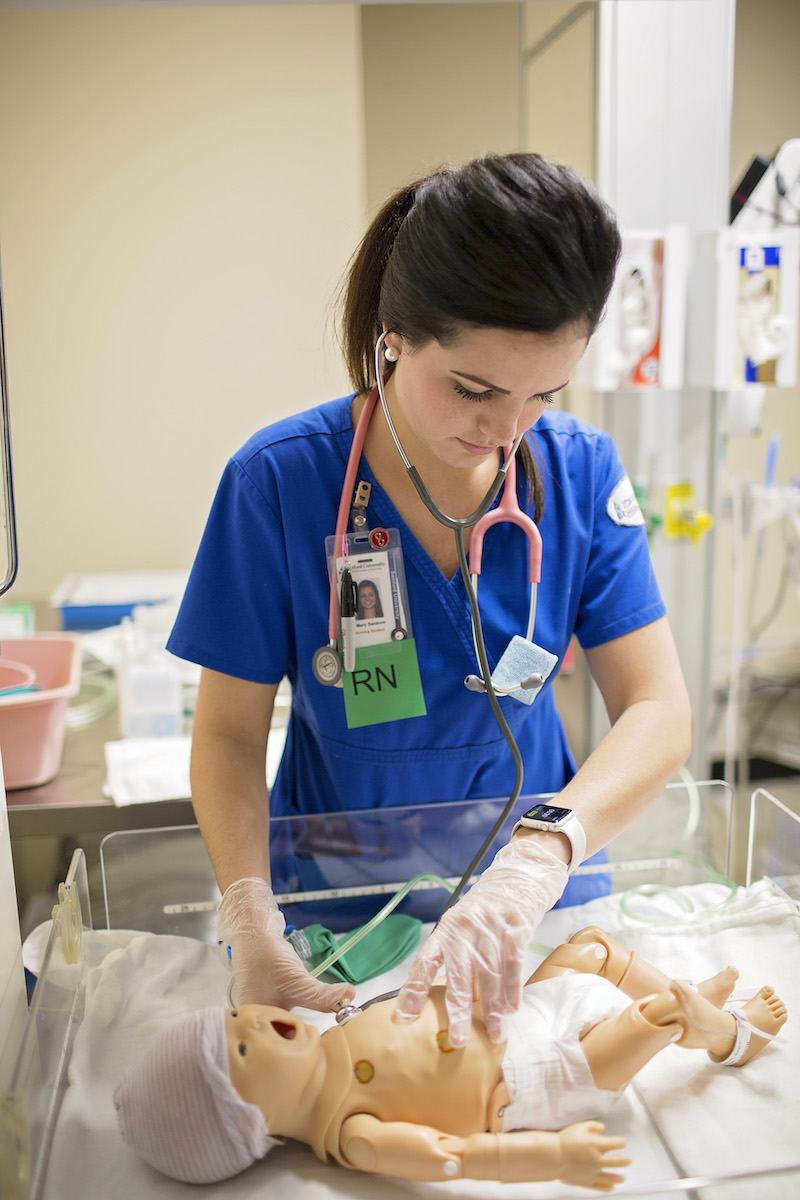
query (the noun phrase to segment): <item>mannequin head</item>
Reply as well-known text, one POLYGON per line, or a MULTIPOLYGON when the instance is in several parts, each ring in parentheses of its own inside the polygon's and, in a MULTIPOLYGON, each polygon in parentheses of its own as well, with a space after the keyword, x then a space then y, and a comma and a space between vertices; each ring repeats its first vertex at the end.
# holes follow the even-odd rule
MULTIPOLYGON (((271 1136, 261 1109, 240 1095, 231 1081, 229 1055, 231 1043, 245 1040, 239 1027, 230 1033, 225 1009, 219 1007, 200 1010, 165 1030, 136 1065, 129 1069, 114 1092, 114 1101, 123 1138, 149 1164, 172 1178, 194 1183, 212 1182, 233 1177, 264 1156, 281 1141, 271 1136)), ((274 1046, 291 1048, 294 1042, 275 1034, 274 1046)), ((276 1010, 287 1024, 297 1020, 281 1010, 276 1010)), ((268 1066, 262 1061, 261 1071, 267 1076, 268 1066)))
POLYGON ((260 1111, 268 1128, 277 1134, 305 1139, 305 1118, 326 1072, 319 1031, 285 1009, 261 1005, 242 1005, 225 1013, 225 1033, 227 1044, 229 1078, 238 1096, 260 1111))

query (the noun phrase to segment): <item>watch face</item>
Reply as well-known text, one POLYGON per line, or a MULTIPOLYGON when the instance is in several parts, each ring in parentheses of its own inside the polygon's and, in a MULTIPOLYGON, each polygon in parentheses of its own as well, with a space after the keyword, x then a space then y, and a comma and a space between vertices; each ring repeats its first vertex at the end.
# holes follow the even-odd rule
POLYGON ((541 803, 534 806, 523 814, 524 818, 540 821, 547 824, 557 825, 572 813, 571 809, 545 803, 541 803))

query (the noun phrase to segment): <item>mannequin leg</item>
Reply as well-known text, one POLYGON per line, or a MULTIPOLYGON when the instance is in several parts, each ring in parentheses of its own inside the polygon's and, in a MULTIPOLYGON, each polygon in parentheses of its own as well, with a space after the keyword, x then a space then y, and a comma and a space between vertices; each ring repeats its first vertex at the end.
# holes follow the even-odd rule
MULTIPOLYGON (((724 1061, 736 1041, 737 1023, 733 1013, 723 1010, 692 989, 673 981, 668 989, 657 995, 639 999, 621 1014, 606 1019, 591 1028, 581 1040, 581 1046, 597 1086, 607 1090, 616 1090, 625 1085, 660 1050, 673 1041, 686 1048, 706 1049, 713 1061, 724 1061)), ((751 1025, 765 1034, 763 1038, 753 1033, 747 1047, 734 1065, 743 1065, 757 1055, 786 1022, 786 1008, 770 987, 765 987, 742 1007, 742 1014, 751 1025)))
MULTIPOLYGON (((569 970, 595 974, 607 979, 634 1000, 662 992, 669 988, 670 978, 596 926, 589 926, 577 932, 568 942, 558 947, 541 963, 528 982, 550 978, 569 970)), ((700 994, 719 1007, 728 999, 739 973, 732 966, 727 968, 697 986, 700 994)))
POLYGON ((605 961, 600 973, 632 999, 640 999, 646 996, 659 993, 669 987, 669 978, 598 927, 592 925, 577 932, 570 940, 571 945, 592 944, 602 946, 605 952, 605 961))
MULTIPOLYGON (((661 1019, 650 1021, 643 1010, 661 997, 650 996, 637 1000, 621 1013, 603 1020, 592 1027, 583 1037, 580 1044, 597 1087, 605 1090, 616 1091, 628 1083, 657 1053, 682 1036, 684 1027, 675 1020, 670 1021, 666 1012, 658 1014, 661 1019)), ((672 1009, 675 1014, 678 1010, 677 1001, 672 996, 672 1009)))

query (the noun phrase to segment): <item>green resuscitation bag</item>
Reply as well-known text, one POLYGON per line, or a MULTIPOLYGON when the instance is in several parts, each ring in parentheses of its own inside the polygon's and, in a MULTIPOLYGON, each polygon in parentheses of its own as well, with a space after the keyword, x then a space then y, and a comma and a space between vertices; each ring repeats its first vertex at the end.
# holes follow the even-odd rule
MULTIPOLYGON (((416 918, 402 914, 391 914, 343 954, 326 972, 346 982, 358 984, 384 973, 405 959, 418 946, 423 922, 416 918)), ((310 970, 319 965, 359 930, 337 936, 320 924, 313 924, 291 932, 287 937, 310 970)))

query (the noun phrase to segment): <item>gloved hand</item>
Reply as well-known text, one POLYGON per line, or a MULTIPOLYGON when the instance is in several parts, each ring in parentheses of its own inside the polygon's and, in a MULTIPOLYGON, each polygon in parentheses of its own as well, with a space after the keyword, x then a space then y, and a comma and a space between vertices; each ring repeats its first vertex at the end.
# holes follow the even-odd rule
POLYGON ((399 1017, 414 1019, 420 1013, 434 979, 444 971, 447 975, 445 996, 451 1045, 455 1048, 465 1045, 471 1028, 473 995, 476 986, 488 1035, 494 1043, 505 1039, 506 1016, 518 1009, 521 1002, 525 952, 542 917, 561 896, 569 876, 566 865, 531 836, 513 840, 498 852, 492 863, 470 890, 443 916, 413 962, 409 976, 398 997, 396 1011, 399 1017))
POLYGON ((223 944, 230 946, 237 1004, 270 1004, 290 1009, 297 1005, 320 1011, 331 1011, 336 1001, 354 998, 355 988, 345 983, 329 984, 313 978, 291 945, 284 937, 285 920, 276 903, 270 886, 264 879, 248 877, 234 882, 225 891, 217 914, 217 933, 223 944))

